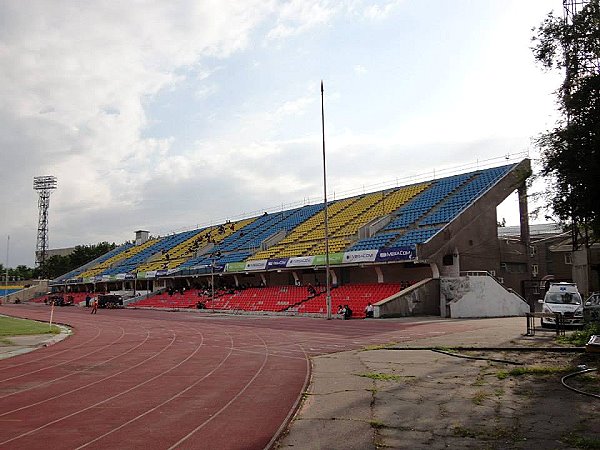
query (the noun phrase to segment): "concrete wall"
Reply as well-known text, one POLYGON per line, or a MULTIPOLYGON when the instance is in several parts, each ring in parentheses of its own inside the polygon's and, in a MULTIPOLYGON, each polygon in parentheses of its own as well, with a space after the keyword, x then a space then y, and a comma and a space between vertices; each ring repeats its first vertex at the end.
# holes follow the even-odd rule
POLYGON ((439 301, 440 296, 439 283, 439 279, 434 279, 431 278, 421 281, 394 295, 375 304, 375 309, 374 313, 375 317, 383 318, 388 317, 399 317, 425 315, 440 316, 439 301))
POLYGON ((444 317, 458 318, 477 317, 492 317, 523 316, 530 310, 529 306, 523 298, 500 284, 491 276, 464 276, 453 278, 441 278, 440 283, 440 299, 444 317))
POLYGON ((44 294, 49 291, 48 280, 37 280, 34 283, 38 283, 29 287, 8 295, 8 296, 1 299, 9 303, 14 303, 17 299, 21 302, 27 301, 31 299, 39 296, 44 294))

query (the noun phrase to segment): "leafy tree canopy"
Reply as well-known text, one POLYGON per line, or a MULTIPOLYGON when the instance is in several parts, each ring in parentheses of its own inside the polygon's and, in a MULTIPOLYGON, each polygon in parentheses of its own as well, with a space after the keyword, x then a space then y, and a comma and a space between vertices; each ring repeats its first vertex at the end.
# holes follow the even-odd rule
MULTIPOLYGON (((78 245, 71 254, 64 256, 56 255, 49 258, 39 267, 35 269, 20 265, 15 268, 8 268, 8 274, 9 280, 25 280, 35 278, 55 278, 80 267, 103 255, 116 247, 115 243, 102 242, 95 245, 78 245)), ((0 264, 0 277, 3 282, 6 272, 6 268, 0 264)))
POLYGON ((548 202, 558 217, 578 230, 600 237, 600 202, 597 197, 600 192, 600 71, 600 0, 590 0, 580 11, 567 21, 550 13, 538 29, 534 29, 533 48, 534 57, 547 70, 562 70, 565 74, 563 82, 556 92, 558 106, 561 116, 554 128, 540 135, 536 142, 542 153, 542 175, 552 181, 548 183, 548 202))

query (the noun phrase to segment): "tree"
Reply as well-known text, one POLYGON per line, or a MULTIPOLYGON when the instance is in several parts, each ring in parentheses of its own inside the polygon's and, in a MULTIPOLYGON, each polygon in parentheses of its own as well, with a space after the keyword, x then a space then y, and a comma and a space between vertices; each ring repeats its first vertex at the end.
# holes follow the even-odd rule
POLYGON ((565 75, 563 82, 556 92, 558 106, 561 116, 554 128, 540 135, 536 142, 541 151, 543 168, 541 174, 551 180, 548 184, 549 204, 557 216, 572 227, 574 247, 578 241, 578 234, 583 234, 587 245, 590 231, 596 238, 600 237, 600 202, 596 196, 600 193, 600 74, 598 70, 600 58, 600 0, 590 0, 582 9, 571 17, 569 21, 549 14, 538 29, 534 29, 533 48, 534 57, 546 70, 563 70, 565 75))

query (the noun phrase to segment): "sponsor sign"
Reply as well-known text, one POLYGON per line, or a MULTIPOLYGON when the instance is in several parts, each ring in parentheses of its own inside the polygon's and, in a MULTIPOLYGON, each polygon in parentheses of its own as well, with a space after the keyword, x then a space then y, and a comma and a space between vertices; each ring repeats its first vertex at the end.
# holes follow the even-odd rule
POLYGON ((146 272, 144 271, 139 271, 141 272, 137 272, 137 278, 140 279, 146 279, 146 272))
POLYGON ((126 274, 122 273, 123 274, 118 274, 114 277, 118 280, 124 280, 126 278, 126 274))
POLYGON ((254 270, 264 270, 266 267, 267 263, 267 259, 262 259, 264 260, 259 260, 247 261, 245 265, 245 270, 251 271, 254 270))
POLYGON ((347 264, 351 263, 374 262, 376 258, 378 250, 364 250, 360 251, 356 251, 344 252, 343 263, 347 264))
POLYGON ((167 270, 167 275, 170 275, 179 271, 181 270, 178 268, 174 268, 172 269, 167 270))
POLYGON ((146 273, 145 271, 146 278, 155 278, 156 276, 156 271, 147 271, 146 273))
POLYGON ((129 274, 125 274, 125 279, 130 280, 134 279, 136 278, 135 274, 131 273, 127 273, 129 274))
POLYGON ((226 271, 229 272, 241 272, 245 270, 246 264, 245 262, 231 262, 226 265, 226 271))
MULTIPOLYGON (((329 261, 330 265, 338 265, 342 263, 344 254, 344 253, 339 252, 341 253, 330 253, 329 257, 329 261)), ((316 266, 325 266, 326 264, 326 255, 317 255, 314 259, 313 264, 316 266)))
POLYGON ((267 263, 267 269, 277 269, 284 268, 286 267, 288 262, 288 258, 277 258, 275 259, 269 259, 267 263))
POLYGON ((306 256, 302 257, 290 257, 287 263, 287 267, 301 267, 312 266, 315 258, 314 256, 306 256))
POLYGON ((410 260, 415 259, 415 250, 411 247, 392 247, 388 248, 380 248, 376 260, 378 262, 394 261, 403 260, 410 260))
POLYGON ((167 275, 167 270, 157 270, 155 274, 156 277, 163 276, 167 275))

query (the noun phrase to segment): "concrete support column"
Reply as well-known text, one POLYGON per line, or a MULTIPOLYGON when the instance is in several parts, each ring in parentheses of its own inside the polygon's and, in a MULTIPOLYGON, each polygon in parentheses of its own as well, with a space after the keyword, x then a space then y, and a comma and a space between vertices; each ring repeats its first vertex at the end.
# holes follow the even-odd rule
POLYGON ((375 266, 374 268, 377 276, 377 282, 379 283, 383 283, 384 281, 384 277, 381 269, 379 266, 375 266))
POLYGON ((527 247, 527 250, 529 250, 530 238, 529 221, 528 214, 527 189, 526 185, 524 182, 518 189, 519 208, 520 220, 520 237, 521 243, 527 247))
POLYGON ((336 286, 338 285, 338 281, 337 276, 335 272, 331 267, 329 272, 331 284, 332 286, 336 286))

